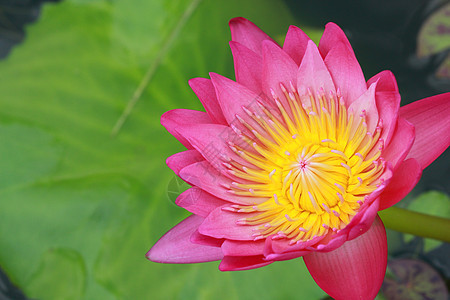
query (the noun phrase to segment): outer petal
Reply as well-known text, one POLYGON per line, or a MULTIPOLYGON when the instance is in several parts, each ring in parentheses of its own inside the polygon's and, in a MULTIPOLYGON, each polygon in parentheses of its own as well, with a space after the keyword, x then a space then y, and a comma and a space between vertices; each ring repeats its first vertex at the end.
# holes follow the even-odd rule
POLYGON ((206 112, 184 109, 175 109, 169 111, 165 113, 161 116, 161 124, 178 140, 188 149, 193 149, 190 143, 178 133, 175 129, 177 127, 190 124, 204 124, 213 123, 211 119, 206 112))
POLYGON ((385 274, 387 262, 387 244, 385 228, 378 216, 371 228, 366 233, 351 241, 346 242, 343 246, 333 251, 325 253, 315 252, 304 256, 305 263, 312 276, 318 285, 328 294, 336 300, 371 299, 375 298, 382 284, 385 274))
POLYGON ((246 19, 241 17, 230 19, 229 24, 231 31, 232 41, 238 42, 256 53, 261 55, 261 45, 262 41, 267 40, 273 41, 269 36, 260 29, 252 22, 246 19))
POLYGON ((377 82, 375 95, 376 99, 376 106, 378 110, 380 120, 382 120, 382 124, 383 129, 381 137, 387 146, 391 139, 396 126, 401 97, 398 91, 397 83, 395 78, 391 71, 386 70, 377 74, 367 81, 367 87, 371 86, 373 83, 377 82))
POLYGON ((420 179, 422 172, 420 164, 414 159, 408 159, 403 162, 395 172, 389 184, 383 192, 380 197, 380 206, 379 210, 382 210, 392 206, 401 200, 410 192, 420 179))
POLYGON ((400 163, 404 160, 411 148, 414 142, 415 138, 415 130, 414 126, 403 118, 399 118, 397 123, 397 127, 394 133, 391 141, 383 152, 383 158, 388 161, 392 164, 394 170, 396 170, 400 163))
POLYGON ((290 55, 292 59, 296 62, 299 66, 305 53, 308 42, 310 39, 302 30, 295 26, 291 25, 288 31, 284 42, 283 49, 286 53, 290 55))
POLYGON ((194 215, 192 215, 181 222, 164 235, 150 250, 146 255, 149 260, 161 263, 175 263, 179 264, 186 263, 196 263, 220 260, 223 256, 221 249, 217 247, 204 246, 191 243, 190 237, 202 222, 204 218, 194 215))
POLYGON ((191 236, 190 241, 195 244, 198 244, 206 246, 221 247, 221 246, 224 241, 224 239, 217 239, 207 236, 200 234, 197 229, 191 236))
POLYGON ((450 93, 445 93, 420 100, 400 108, 400 116, 403 117, 414 125, 416 130, 416 139, 407 158, 414 158, 419 162, 423 170, 443 152, 450 146, 450 93))
POLYGON ((290 245, 290 241, 286 239, 274 240, 270 238, 266 239, 264 253, 267 259, 277 261, 288 260, 300 257, 309 253, 310 251, 306 249, 310 246, 316 244, 325 238, 325 236, 320 236, 314 238, 311 240, 292 245, 290 245))
POLYGON ((328 23, 319 44, 319 49, 330 72, 336 87, 341 93, 346 104, 348 105, 355 100, 366 91, 366 83, 360 66, 348 41, 345 35, 337 25, 333 23, 328 23))
POLYGON ((180 152, 173 155, 168 158, 167 157, 166 163, 169 167, 171 169, 175 172, 176 175, 179 175, 179 172, 185 167, 194 163, 200 162, 204 160, 204 159, 200 153, 196 150, 185 150, 187 151, 180 152))
MULTIPOLYGON (((255 237, 252 235, 256 233, 255 229, 258 227, 257 226, 243 225, 237 225, 238 220, 243 218, 243 215, 241 213, 237 213, 231 212, 226 210, 226 206, 222 206, 224 207, 219 207, 212 211, 198 229, 200 233, 206 235, 216 238, 220 239, 221 238, 244 241, 253 241, 255 237)), ((247 213, 244 217, 252 217, 258 213, 247 213)))
POLYGON ((334 23, 330 22, 326 24, 324 32, 319 43, 319 49, 323 57, 326 57, 331 50, 338 44, 342 43, 345 46, 351 49, 351 45, 348 40, 345 34, 339 26, 334 23))
POLYGON ((210 79, 202 78, 193 78, 188 81, 190 86, 201 102, 211 119, 215 123, 222 124, 226 124, 226 121, 220 108, 216 95, 214 87, 210 79))
POLYGON ((264 248, 265 240, 253 241, 245 241, 229 240, 225 240, 221 247, 223 252, 225 256, 253 256, 262 255, 264 248))
POLYGON ((333 81, 327 68, 324 63, 322 58, 320 55, 316 45, 310 40, 308 42, 306 51, 302 61, 298 69, 297 80, 297 87, 299 95, 302 96, 308 95, 308 88, 314 94, 318 93, 320 88, 323 88, 327 96, 331 91, 334 95, 336 91, 333 81))
POLYGON ((224 271, 231 271, 246 270, 253 269, 265 266, 271 263, 271 261, 266 261, 263 256, 246 256, 242 257, 240 256, 236 257, 232 256, 225 256, 222 260, 219 266, 219 270, 224 271))
POLYGON ((236 81, 241 84, 245 86, 257 94, 262 94, 262 84, 261 80, 262 68, 262 57, 258 54, 237 42, 231 41, 230 43, 230 47, 233 55, 235 70, 236 81))
POLYGON ((193 187, 180 194, 176 200, 176 204, 192 213, 203 217, 207 217, 209 213, 215 209, 220 206, 226 205, 227 202, 216 197, 206 192, 201 189, 196 187, 193 187))

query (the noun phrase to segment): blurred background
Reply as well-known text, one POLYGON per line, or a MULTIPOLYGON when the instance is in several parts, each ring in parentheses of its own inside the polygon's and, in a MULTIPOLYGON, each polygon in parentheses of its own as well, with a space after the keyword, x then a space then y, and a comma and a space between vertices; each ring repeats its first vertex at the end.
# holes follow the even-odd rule
MULTIPOLYGON (((208 77, 208 72, 216 72, 234 79, 228 23, 229 18, 240 16, 248 18, 282 44, 289 25, 298 25, 318 43, 326 22, 332 21, 341 26, 348 36, 367 79, 385 69, 392 70, 397 77, 403 104, 450 90, 450 2, 441 0, 316 1, 232 0, 62 0, 0 0, 0 299, 326 299, 326 295, 314 284, 301 259, 277 263, 257 270, 223 273, 217 270, 218 263, 187 265, 164 265, 146 261, 145 254, 158 238, 189 214, 174 204, 177 195, 187 187, 165 164, 165 158, 184 149, 159 123, 160 114, 173 108, 203 109, 186 82, 192 77, 208 77)), ((381 299, 445 299, 450 276, 449 244, 388 231, 390 263, 381 299)), ((399 205, 413 210, 450 218, 450 157, 447 151, 425 171, 417 188, 399 205)))

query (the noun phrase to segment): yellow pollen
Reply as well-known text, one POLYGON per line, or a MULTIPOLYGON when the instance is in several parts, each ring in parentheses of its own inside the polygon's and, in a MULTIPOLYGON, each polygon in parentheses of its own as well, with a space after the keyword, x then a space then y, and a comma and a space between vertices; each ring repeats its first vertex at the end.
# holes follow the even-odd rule
POLYGON ((322 88, 315 96, 309 89, 307 96, 300 96, 291 83, 289 89, 280 83, 282 94, 278 95, 271 89, 274 106, 266 106, 258 102, 256 107, 243 107, 244 114, 236 116, 237 121, 243 125, 240 130, 232 124, 232 129, 243 142, 229 142, 230 149, 239 156, 240 162, 227 156, 222 164, 236 180, 230 185, 223 185, 232 194, 249 198, 251 205, 233 205, 225 209, 243 215, 236 223, 241 226, 255 226, 255 232, 252 237, 257 241, 264 238, 287 239, 293 244, 338 231, 346 226, 364 203, 368 195, 374 191, 382 182, 381 176, 385 167, 381 154, 383 142, 380 138, 382 128, 380 119, 379 126, 372 132, 368 131, 366 111, 349 111, 339 93, 328 93, 328 97, 322 88), (251 201, 251 197, 258 197, 258 203, 251 201), (247 161, 244 166, 242 160, 247 161))

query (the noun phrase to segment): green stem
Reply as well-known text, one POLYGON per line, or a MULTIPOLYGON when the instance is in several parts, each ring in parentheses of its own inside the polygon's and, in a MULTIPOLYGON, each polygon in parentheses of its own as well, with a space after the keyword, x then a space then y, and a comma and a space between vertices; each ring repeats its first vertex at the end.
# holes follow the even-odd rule
POLYGON ((440 240, 446 242, 450 242, 450 219, 442 218, 415 212, 397 207, 393 207, 379 212, 379 215, 387 228, 397 231, 413 234, 418 236, 440 240))

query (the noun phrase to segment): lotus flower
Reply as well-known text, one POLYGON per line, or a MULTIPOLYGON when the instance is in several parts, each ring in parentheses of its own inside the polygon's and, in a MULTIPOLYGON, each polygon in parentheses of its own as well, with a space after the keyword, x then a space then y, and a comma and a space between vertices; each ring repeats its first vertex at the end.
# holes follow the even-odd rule
POLYGON ((450 145, 450 92, 421 100, 400 108, 400 98, 395 78, 391 72, 383 71, 366 82, 359 64, 343 31, 333 22, 327 25, 318 47, 297 27, 291 25, 282 48, 254 24, 242 17, 230 20, 232 40, 230 44, 236 72, 236 82, 211 72, 211 79, 195 78, 188 82, 207 112, 182 109, 176 109, 163 114, 161 122, 187 149, 168 158, 167 165, 178 175, 192 186, 177 198, 176 204, 193 213, 165 234, 146 255, 151 261, 165 263, 195 263, 221 260, 219 269, 223 271, 253 269, 279 261, 302 257, 313 278, 322 289, 335 299, 374 299, 382 283, 387 263, 387 245, 385 227, 376 213, 399 202, 417 183, 423 170, 450 145))

